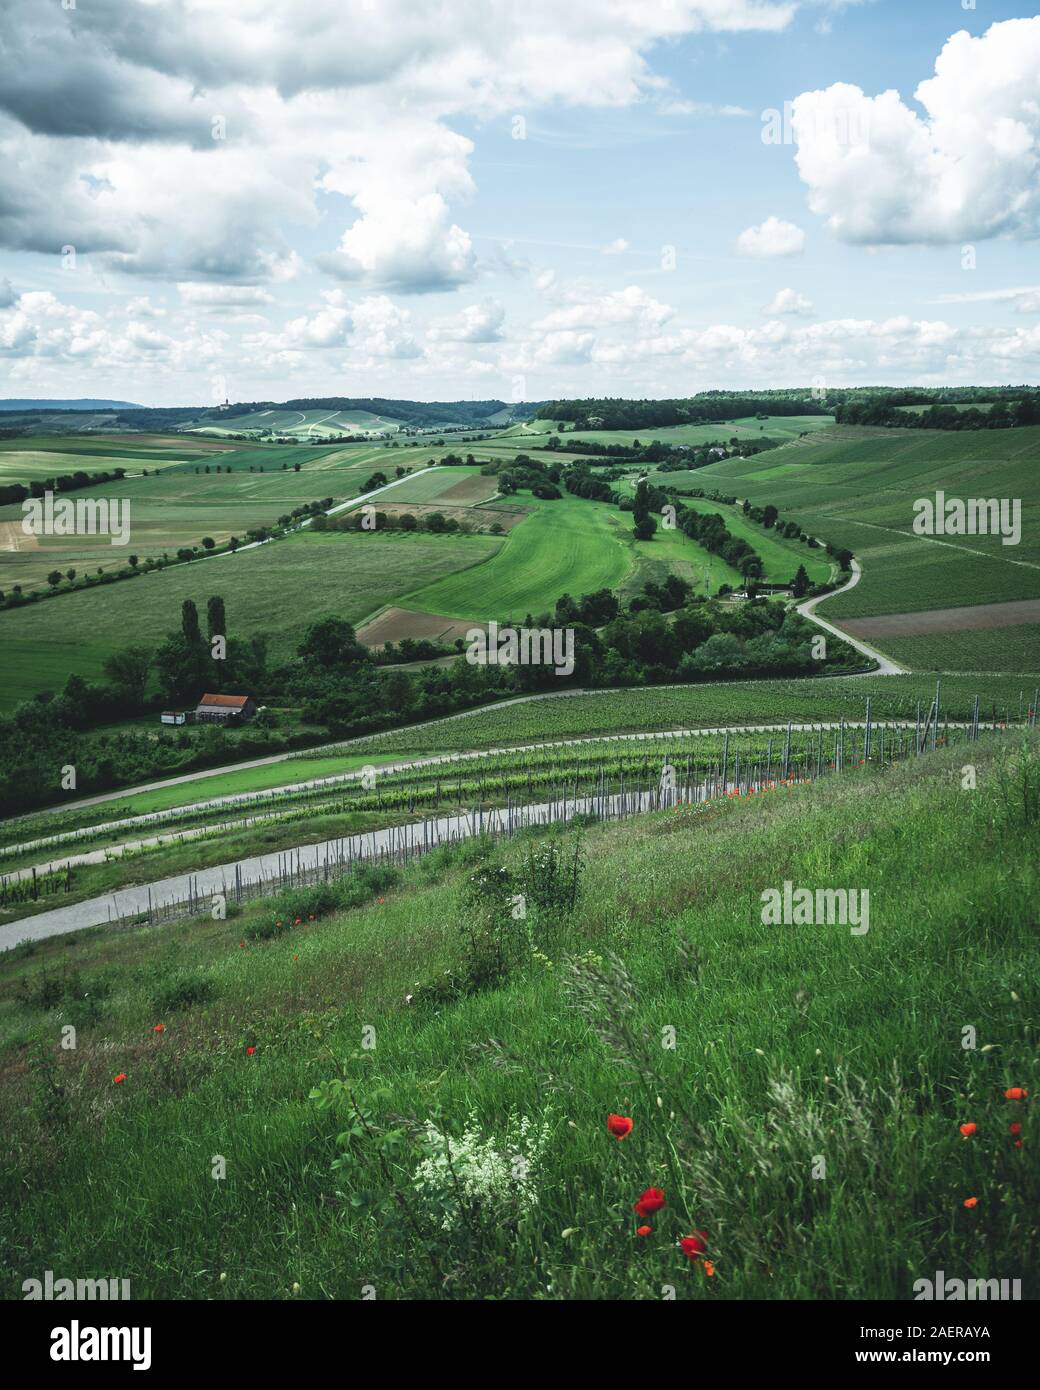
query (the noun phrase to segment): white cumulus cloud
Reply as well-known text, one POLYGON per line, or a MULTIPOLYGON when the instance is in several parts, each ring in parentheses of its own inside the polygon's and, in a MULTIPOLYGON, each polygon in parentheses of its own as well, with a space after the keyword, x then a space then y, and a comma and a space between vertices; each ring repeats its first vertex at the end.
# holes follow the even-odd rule
POLYGON ((857 86, 842 83, 800 95, 793 103, 792 119, 798 171, 809 190, 809 205, 843 241, 868 244, 955 243, 1003 235, 1035 237, 1040 206, 1040 17, 995 22, 980 38, 963 31, 951 35, 936 60, 934 76, 920 83, 913 96, 924 114, 906 104, 894 89, 869 97, 857 86))
POLYGON ((769 316, 783 316, 790 315, 803 316, 812 314, 814 307, 813 302, 806 296, 791 288, 784 288, 777 293, 771 303, 764 308, 763 313, 769 316))
POLYGON ((799 254, 804 248, 806 234, 798 226, 771 215, 762 224, 750 227, 740 234, 736 244, 739 254, 757 258, 787 257, 799 254))

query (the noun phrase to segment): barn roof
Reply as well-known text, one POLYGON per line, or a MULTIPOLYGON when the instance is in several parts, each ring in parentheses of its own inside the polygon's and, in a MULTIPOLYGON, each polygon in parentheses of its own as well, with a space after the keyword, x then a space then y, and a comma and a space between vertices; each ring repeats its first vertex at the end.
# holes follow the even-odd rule
POLYGON ((201 698, 200 705, 208 705, 225 708, 241 709, 245 706, 251 697, 244 695, 231 695, 206 693, 201 698))

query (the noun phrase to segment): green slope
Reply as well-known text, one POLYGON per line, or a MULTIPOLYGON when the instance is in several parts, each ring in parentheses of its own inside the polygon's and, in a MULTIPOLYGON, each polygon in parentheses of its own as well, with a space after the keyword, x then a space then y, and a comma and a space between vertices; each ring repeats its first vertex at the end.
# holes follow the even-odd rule
MULTIPOLYGON (((985 742, 977 747, 978 791, 961 791, 961 748, 888 771, 718 806, 708 816, 671 813, 585 833, 582 892, 575 915, 529 921, 539 953, 524 951, 507 982, 458 997, 403 1004, 405 994, 467 968, 464 927, 481 909, 463 890, 480 847, 423 863, 353 908, 306 918, 317 903, 300 895, 281 904, 287 928, 262 904, 238 920, 81 938, 73 952, 59 940, 7 961, 0 982, 0 1118, 7 1138, 0 1229, 14 1288, 41 1269, 117 1270, 145 1298, 340 1298, 372 1284, 382 1298, 660 1299, 663 1284, 684 1299, 913 1299, 915 1281, 941 1268, 962 1278, 1022 1278, 1025 1299, 1040 1293, 1035 1225, 1039 1204, 1035 986, 1040 954, 1033 922, 1040 858, 1036 753, 1005 764, 985 742), (415 1186, 426 1122, 451 1136, 456 1164, 469 1173, 461 1133, 472 1123, 502 1155, 506 1179, 468 1205, 445 1172, 438 1209, 415 1186), (769 926, 760 922, 760 893, 784 883, 871 892, 868 934, 837 925, 769 926), (522 1175, 536 1199, 517 1214, 510 1113, 545 1131, 544 1148, 522 1175), (641 1240, 632 1205, 649 1185, 667 1197, 641 1240), (675 1242, 703 1229, 715 1275, 683 1257, 675 1242), (635 1122, 624 1144, 606 1131, 611 1111, 635 1122), (76 1052, 56 1046, 59 1023, 78 1024, 76 1052), (227 1180, 211 1179, 212 1155, 227 1157, 227 1180), (1008 1087, 1026 1088, 1029 1102, 1003 1099, 1008 1087), (307 1101, 311 1091, 330 1097, 330 1111, 307 1101), (1014 1148, 1008 1124, 1022 1124, 1022 1149, 1014 1148)), ((520 841, 504 858, 522 883, 545 883, 520 841)))

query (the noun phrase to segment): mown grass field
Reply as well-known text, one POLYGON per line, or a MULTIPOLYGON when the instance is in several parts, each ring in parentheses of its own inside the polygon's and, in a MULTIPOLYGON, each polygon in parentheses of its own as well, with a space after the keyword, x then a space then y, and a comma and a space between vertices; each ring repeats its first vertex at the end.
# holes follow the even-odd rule
MULTIPOLYGON (((464 928, 481 909, 464 885, 479 863, 504 863, 535 900, 548 880, 525 842, 438 855, 326 912, 306 898, 261 905, 232 920, 58 939, 5 959, 0 992, 1 1234, 11 1299, 43 1269, 130 1278, 134 1298, 360 1298, 366 1285, 380 1298, 662 1299, 876 1299, 910 1300, 919 1277, 1022 1278, 1025 1299, 1038 1296, 1038 1280, 1037 939, 1033 925, 1040 857, 1036 750, 1015 760, 987 740, 977 746, 978 790, 961 791, 961 750, 691 814, 673 813, 584 832, 582 888, 573 914, 554 892, 524 920, 527 937, 505 979, 446 994, 444 971, 462 979, 473 961, 464 928), (869 933, 857 937, 840 925, 764 926, 758 895, 785 882, 871 891, 869 933), (648 1186, 665 1196, 642 1238, 632 1206, 648 1186), (610 1112, 632 1117, 632 1134, 620 1143, 606 1129, 610 1112), (467 1124, 480 1135, 483 1179, 462 1139, 467 1124), (703 1230, 704 1258, 688 1259, 676 1242, 703 1230), (533 1149, 514 1134, 524 1116, 541 1140, 533 1149), (62 1026, 77 1027, 75 1050, 58 1046, 62 1026), (404 998, 439 979, 441 995, 404 998), (226 1159, 226 1177, 214 1180, 214 1154, 226 1159)), ((558 840, 568 864, 574 837, 558 840)))
MULTIPOLYGON (((531 515, 505 537, 500 550, 477 571, 452 574, 412 594, 411 606, 455 618, 478 619, 515 617, 521 622, 526 614, 551 610, 562 592, 577 595, 619 585, 633 566, 630 519, 616 509, 566 496, 556 501, 541 503, 531 497, 531 515)), ((523 504, 528 506, 529 498, 524 493, 523 504)))
POLYGON ((60 686, 59 673, 97 674, 106 654, 132 643, 157 644, 165 634, 179 626, 182 600, 192 597, 202 613, 209 595, 220 594, 225 600, 230 636, 246 638, 259 631, 271 636, 270 658, 276 662, 292 655, 310 621, 327 613, 357 622, 385 602, 408 593, 428 580, 455 573, 494 554, 502 542, 489 536, 431 536, 381 533, 303 533, 257 548, 150 573, 99 588, 71 593, 0 613, 0 641, 9 675, 0 696, 8 707, 41 688, 44 677, 60 686))
MULTIPOLYGON (((568 496, 552 501, 540 501, 524 493, 514 503, 530 510, 530 515, 509 533, 500 552, 479 571, 448 577, 412 595, 412 606, 449 617, 478 620, 506 616, 522 619, 527 613, 551 612, 557 598, 565 592, 575 596, 606 587, 620 590, 626 597, 639 591, 648 580, 660 581, 673 572, 683 576, 699 594, 707 581, 713 594, 723 582, 737 589, 743 584, 741 573, 679 532, 659 527, 653 539, 639 542, 633 537, 631 515, 609 505, 568 496)), ((802 557, 797 550, 774 542, 767 558, 767 578, 777 577, 777 583, 792 578, 802 557)), ((416 481, 416 486, 438 477, 434 473, 416 481)), ((395 498, 407 490, 407 484, 395 490, 395 498)))
MULTIPOLYGON (((739 507, 732 507, 696 498, 683 498, 684 504, 697 513, 721 515, 730 534, 747 542, 762 559, 764 566, 763 580, 767 583, 785 583, 793 580, 799 566, 804 566, 811 583, 825 583, 833 577, 837 567, 830 562, 821 549, 812 550, 796 541, 788 541, 746 519, 739 507)), ((677 475, 659 475, 657 481, 666 487, 677 475)))

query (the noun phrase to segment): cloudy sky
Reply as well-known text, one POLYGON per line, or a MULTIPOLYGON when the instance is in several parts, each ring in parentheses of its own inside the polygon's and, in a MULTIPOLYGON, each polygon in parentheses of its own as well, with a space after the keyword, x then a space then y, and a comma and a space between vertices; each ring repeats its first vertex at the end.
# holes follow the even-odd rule
POLYGON ((1040 15, 998 0, 723 0, 3 0, 0 16, 0 396, 104 396, 165 405, 326 395, 525 399, 594 394, 666 396, 725 386, 1040 381, 1040 15))

